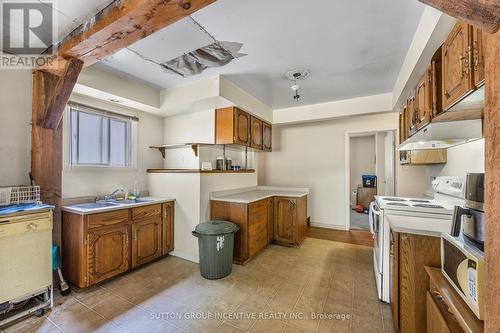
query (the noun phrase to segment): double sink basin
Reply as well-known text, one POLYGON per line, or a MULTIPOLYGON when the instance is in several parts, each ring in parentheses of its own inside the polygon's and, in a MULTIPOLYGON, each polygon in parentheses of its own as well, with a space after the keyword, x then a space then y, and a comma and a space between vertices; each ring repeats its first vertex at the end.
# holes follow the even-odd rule
POLYGON ((93 212, 99 211, 112 210, 120 208, 126 208, 132 206, 144 205, 145 204, 157 202, 159 200, 152 198, 140 198, 133 200, 101 200, 91 203, 77 204, 63 207, 63 210, 70 211, 76 211, 88 213, 93 212))

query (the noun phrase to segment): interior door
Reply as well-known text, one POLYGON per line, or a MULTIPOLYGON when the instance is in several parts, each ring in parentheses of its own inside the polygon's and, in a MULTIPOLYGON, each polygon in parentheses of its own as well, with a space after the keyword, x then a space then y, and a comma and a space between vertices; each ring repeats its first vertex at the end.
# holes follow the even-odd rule
POLYGON ((385 138, 385 147, 384 151, 385 157, 385 196, 393 196, 395 193, 395 177, 394 172, 395 166, 394 168, 395 162, 395 147, 394 136, 393 132, 388 132, 385 138))

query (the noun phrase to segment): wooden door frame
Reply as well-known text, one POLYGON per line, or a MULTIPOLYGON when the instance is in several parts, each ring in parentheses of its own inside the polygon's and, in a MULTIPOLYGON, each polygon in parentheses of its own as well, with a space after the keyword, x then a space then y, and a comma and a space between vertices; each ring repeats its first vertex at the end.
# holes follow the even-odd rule
MULTIPOLYGON (((344 228, 338 227, 331 228, 333 229, 345 230, 349 231, 351 230, 350 225, 350 182, 350 139, 359 135, 360 134, 374 135, 375 139, 375 155, 376 153, 376 134, 380 132, 393 132, 395 142, 399 136, 398 129, 393 127, 388 127, 386 128, 382 128, 375 130, 367 130, 345 131, 345 184, 344 186, 345 198, 344 204, 346 216, 346 223, 344 228)), ((397 171, 396 164, 395 162, 394 171, 394 191, 396 194, 397 184, 397 171)), ((393 153, 396 154, 396 148, 393 153)), ((399 117, 398 119, 398 125, 399 123, 399 117)))

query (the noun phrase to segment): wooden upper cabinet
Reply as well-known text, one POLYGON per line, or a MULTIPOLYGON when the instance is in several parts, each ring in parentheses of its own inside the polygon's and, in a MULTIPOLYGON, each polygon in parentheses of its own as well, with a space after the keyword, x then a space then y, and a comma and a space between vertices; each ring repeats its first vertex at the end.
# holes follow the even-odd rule
POLYGON ((162 243, 162 254, 166 254, 174 250, 174 202, 169 202, 164 204, 163 205, 163 217, 162 238, 163 236, 162 243))
POLYGON ((248 146, 250 145, 251 131, 250 127, 251 121, 251 116, 247 113, 241 109, 235 108, 234 115, 234 143, 237 144, 248 146))
POLYGON ((406 108, 407 116, 407 133, 408 137, 410 137, 417 132, 417 123, 418 115, 416 111, 415 104, 415 96, 411 96, 407 101, 407 110, 406 108))
POLYGON ((97 229, 89 231, 88 238, 88 277, 88 284, 94 284, 122 273, 129 269, 129 224, 107 228, 97 229))
POLYGON ((459 21, 455 26, 442 47, 442 57, 443 107, 446 110, 452 106, 465 95, 473 89, 471 69, 471 28, 467 23, 459 21))
POLYGON ((263 150, 269 152, 273 151, 272 150, 272 125, 268 123, 264 122, 263 123, 263 150))
POLYGON ((484 82, 485 77, 484 49, 485 34, 480 29, 476 27, 472 27, 472 41, 473 39, 472 48, 472 69, 473 79, 475 87, 481 86, 484 82))
POLYGON ((162 234, 161 230, 162 226, 162 221, 160 216, 156 216, 132 222, 132 235, 133 239, 132 246, 132 267, 136 267, 152 260, 158 257, 162 254, 161 239, 162 234))
POLYGON ((250 147, 261 150, 263 149, 263 121, 259 119, 252 116, 251 117, 251 140, 250 147))
POLYGON ((404 105, 403 108, 402 112, 400 112, 399 117, 399 142, 400 144, 404 142, 408 137, 407 130, 407 105, 404 105))
POLYGON ((436 52, 433 57, 431 63, 430 69, 430 73, 431 85, 430 83, 431 90, 432 110, 431 119, 439 114, 443 112, 442 95, 442 46, 436 52))
POLYGON ((251 128, 251 116, 244 111, 236 107, 227 107, 227 108, 216 109, 216 144, 236 144, 246 146, 250 146, 251 128))
POLYGON ((416 88, 415 107, 416 121, 417 129, 420 129, 424 127, 429 123, 431 119, 432 107, 432 86, 431 69, 428 69, 424 74, 420 80, 416 88))

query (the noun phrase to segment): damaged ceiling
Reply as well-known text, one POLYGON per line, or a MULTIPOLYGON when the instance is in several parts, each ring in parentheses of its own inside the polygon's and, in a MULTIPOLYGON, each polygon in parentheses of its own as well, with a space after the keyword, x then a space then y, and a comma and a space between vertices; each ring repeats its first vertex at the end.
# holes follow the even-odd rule
POLYGON ((424 6, 416 0, 381 0, 335 1, 323 0, 312 2, 297 0, 252 0, 219 0, 213 4, 178 22, 124 49, 102 61, 99 65, 141 81, 160 89, 181 85, 221 74, 274 109, 298 105, 293 101, 289 81, 284 78, 284 73, 293 68, 309 68, 312 76, 301 84, 301 96, 300 105, 317 103, 376 94, 391 91, 413 37, 424 6), (208 54, 199 50, 213 47, 208 54))

